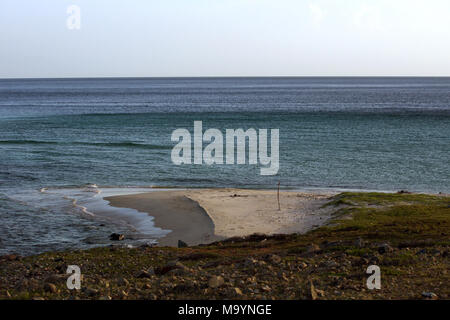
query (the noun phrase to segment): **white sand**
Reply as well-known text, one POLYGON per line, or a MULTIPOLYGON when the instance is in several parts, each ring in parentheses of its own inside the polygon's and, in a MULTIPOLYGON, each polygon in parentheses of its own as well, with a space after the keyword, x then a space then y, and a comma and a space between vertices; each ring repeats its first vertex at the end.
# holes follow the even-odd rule
POLYGON ((273 234, 282 233, 304 233, 327 222, 333 210, 332 208, 321 208, 333 194, 317 194, 288 191, 280 191, 280 204, 281 210, 278 210, 277 197, 277 191, 230 189, 202 189, 200 190, 190 190, 182 191, 184 195, 197 202, 206 211, 213 221, 215 228, 215 235, 223 237, 243 236, 255 233, 273 234))

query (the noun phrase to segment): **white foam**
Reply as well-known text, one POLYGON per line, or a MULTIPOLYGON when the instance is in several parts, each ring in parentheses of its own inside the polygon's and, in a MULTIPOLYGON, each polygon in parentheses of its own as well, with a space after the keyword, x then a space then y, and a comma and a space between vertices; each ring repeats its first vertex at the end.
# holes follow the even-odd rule
POLYGON ((141 235, 161 238, 172 231, 159 228, 154 225, 154 218, 147 213, 130 208, 120 208, 111 206, 104 198, 112 196, 127 195, 149 192, 157 192, 167 189, 158 189, 139 187, 99 187, 93 183, 85 186, 76 188, 53 188, 49 187, 40 189, 38 199, 35 197, 27 200, 34 202, 40 202, 40 205, 47 204, 50 206, 61 205, 57 198, 64 200, 68 206, 79 212, 92 218, 97 218, 104 221, 127 226, 131 230, 141 235))

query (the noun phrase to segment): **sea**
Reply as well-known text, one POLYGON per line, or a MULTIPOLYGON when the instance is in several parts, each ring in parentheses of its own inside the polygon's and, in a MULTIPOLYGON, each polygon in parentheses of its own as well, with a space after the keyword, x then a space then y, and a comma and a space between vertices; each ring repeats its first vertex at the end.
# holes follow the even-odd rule
POLYGON ((114 232, 127 234, 124 245, 135 246, 144 243, 154 243, 170 231, 158 228, 149 214, 130 209, 121 209, 110 207, 104 196, 149 192, 175 188, 208 188, 231 187, 262 189, 276 188, 279 182, 282 190, 331 191, 338 192, 355 190, 389 192, 401 190, 431 193, 450 193, 450 78, 376 77, 268 77, 264 78, 126 78, 52 79, 0 79, 0 254, 16 253, 22 255, 38 254, 46 251, 81 249, 112 244, 108 236, 114 232), (202 121, 203 129, 279 129, 279 172, 272 176, 261 175, 259 165, 175 165, 171 160, 171 152, 176 142, 171 140, 172 131, 181 128, 193 131, 194 121, 202 121))

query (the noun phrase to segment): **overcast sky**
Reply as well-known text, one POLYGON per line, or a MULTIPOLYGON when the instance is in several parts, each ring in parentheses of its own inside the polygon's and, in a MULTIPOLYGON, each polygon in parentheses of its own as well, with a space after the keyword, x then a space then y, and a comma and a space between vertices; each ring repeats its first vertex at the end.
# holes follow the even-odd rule
POLYGON ((19 77, 142 77, 165 76, 329 76, 385 75, 450 76, 450 1, 445 0, 56 0, 0 0, 0 78, 19 77), (77 5, 81 10, 81 29, 70 30, 66 23, 69 16, 66 9, 71 5, 77 5))

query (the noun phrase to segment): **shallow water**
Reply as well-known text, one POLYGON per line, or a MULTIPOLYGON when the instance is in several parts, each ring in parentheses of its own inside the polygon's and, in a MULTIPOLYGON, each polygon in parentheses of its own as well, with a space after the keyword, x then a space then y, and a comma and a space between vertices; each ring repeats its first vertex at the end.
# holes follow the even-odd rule
MULTIPOLYGON (((0 80, 0 253, 15 252, 30 254, 47 250, 95 246, 109 243, 108 236, 111 232, 125 232, 145 241, 156 240, 162 231, 152 226, 151 218, 143 213, 134 213, 147 217, 138 223, 133 219, 119 223, 109 208, 109 218, 104 215, 105 206, 91 208, 94 217, 83 211, 84 197, 95 198, 96 193, 85 191, 87 184, 97 184, 100 189, 134 187, 168 186, 187 187, 227 187, 274 188, 279 180, 283 188, 339 190, 354 189, 392 191, 400 189, 422 192, 450 192, 450 78, 206 78, 202 79, 78 79, 56 80, 0 80), (171 131, 178 128, 193 130, 194 120, 202 120, 204 129, 275 128, 280 129, 280 170, 277 176, 260 176, 258 166, 176 166, 171 163, 170 152, 175 143, 170 140, 171 131), (71 201, 77 196, 77 207, 71 201), (145 226, 145 230, 133 230, 145 226)), ((127 217, 131 212, 120 211, 127 217)))

